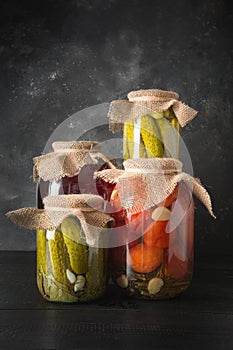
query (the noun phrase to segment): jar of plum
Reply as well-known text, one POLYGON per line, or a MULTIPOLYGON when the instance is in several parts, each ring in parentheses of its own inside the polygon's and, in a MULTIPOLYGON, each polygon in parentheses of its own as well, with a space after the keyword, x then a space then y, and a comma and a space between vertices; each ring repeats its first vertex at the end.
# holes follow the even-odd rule
POLYGON ((52 145, 54 152, 33 158, 34 164, 34 180, 38 183, 37 188, 37 208, 43 208, 43 198, 50 195, 69 194, 75 194, 86 193, 90 194, 101 195, 105 200, 109 200, 113 185, 104 183, 101 179, 94 180, 93 177, 95 171, 100 171, 104 169, 115 168, 113 164, 115 160, 110 161, 107 157, 100 152, 101 147, 101 143, 89 141, 72 141, 68 142, 54 142, 52 145))
POLYGON ((115 226, 113 234, 119 237, 119 246, 111 247, 110 262, 113 281, 129 295, 146 299, 160 299, 171 298, 179 294, 189 286, 192 277, 193 269, 194 241, 194 204, 192 196, 192 191, 205 204, 212 216, 213 214, 210 199, 208 194, 199 181, 181 171, 182 163, 177 160, 166 158, 129 160, 124 162, 124 171, 119 170, 115 171, 107 170, 97 175, 113 182, 115 175, 115 185, 110 201, 115 221, 115 226))

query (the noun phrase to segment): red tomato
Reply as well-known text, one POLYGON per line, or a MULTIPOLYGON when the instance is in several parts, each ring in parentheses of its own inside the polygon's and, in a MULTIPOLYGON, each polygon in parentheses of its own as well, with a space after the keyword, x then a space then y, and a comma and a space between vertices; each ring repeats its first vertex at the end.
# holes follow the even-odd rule
POLYGON ((110 200, 110 205, 111 207, 114 211, 112 216, 113 216, 116 222, 121 221, 121 222, 124 221, 126 213, 125 209, 123 208, 121 203, 120 200, 118 193, 117 187, 116 185, 112 192, 110 200))
POLYGON ((193 201, 191 205, 184 217, 182 220, 179 225, 178 231, 179 233, 179 238, 182 246, 183 245, 186 249, 187 255, 190 255, 193 249, 194 243, 194 210, 193 201))
POLYGON ((169 243, 169 234, 165 231, 168 221, 154 221, 146 231, 144 234, 143 239, 144 239, 144 243, 149 246, 155 246, 159 248, 167 248, 169 243))
POLYGON ((128 258, 128 263, 134 271, 141 273, 148 273, 154 270, 160 265, 161 265, 163 258, 163 250, 159 248, 155 247, 149 247, 146 245, 141 243, 132 248, 129 253, 128 258))
POLYGON ((179 224, 177 228, 176 242, 178 254, 174 252, 175 255, 179 258, 185 254, 186 254, 186 258, 190 256, 193 250, 194 240, 194 204, 191 195, 187 190, 185 184, 181 183, 179 189, 179 195, 175 203, 172 204, 171 211, 177 205, 179 206, 180 220, 179 224), (183 254, 181 251, 182 248, 183 254))
POLYGON ((178 187, 179 189, 178 185, 177 185, 172 193, 163 201, 158 204, 157 205, 157 206, 161 206, 168 207, 177 199, 178 193, 178 187))
POLYGON ((164 232, 159 238, 155 244, 156 247, 164 249, 168 248, 169 244, 169 234, 168 234, 164 232))
POLYGON ((147 229, 153 221, 151 217, 153 210, 153 208, 149 208, 151 209, 141 211, 137 213, 132 214, 128 209, 126 214, 125 221, 128 226, 128 230, 133 233, 138 234, 136 235, 142 234, 145 229, 147 229))
POLYGON ((175 279, 182 279, 188 272, 188 261, 187 259, 183 261, 179 259, 178 259, 174 254, 170 260, 171 261, 167 261, 165 266, 164 273, 169 276, 175 279))
POLYGON ((141 243, 141 239, 140 238, 135 240, 134 240, 128 243, 128 245, 129 249, 131 249, 140 243, 141 243))
POLYGON ((187 246, 183 245, 181 241, 178 238, 175 243, 172 246, 170 243, 168 251, 168 255, 169 261, 173 256, 173 255, 178 259, 182 261, 183 261, 187 259, 187 246))

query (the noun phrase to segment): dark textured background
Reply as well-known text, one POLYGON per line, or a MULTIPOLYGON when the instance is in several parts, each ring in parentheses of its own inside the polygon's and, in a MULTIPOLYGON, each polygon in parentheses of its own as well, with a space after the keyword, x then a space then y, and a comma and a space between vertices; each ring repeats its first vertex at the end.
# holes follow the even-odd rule
POLYGON ((24 206, 35 206, 35 187, 32 181, 32 157, 41 153, 48 138, 57 125, 75 112, 89 106, 119 98, 125 98, 128 91, 141 88, 158 88, 178 91, 182 100, 199 110, 199 115, 183 132, 183 136, 192 158, 195 176, 200 177, 213 197, 215 211, 218 218, 215 222, 196 200, 196 254, 231 253, 233 242, 231 215, 232 205, 232 112, 232 59, 233 53, 232 36, 233 30, 232 1, 208 0, 204 1, 170 0, 159 1, 85 0, 67 1, 63 0, 17 1, 1 1, 0 86, 1 147, 0 152, 1 167, 0 208, 2 214, 0 218, 1 233, 0 250, 30 250, 35 248, 35 234, 16 227, 3 216, 6 211, 24 206))

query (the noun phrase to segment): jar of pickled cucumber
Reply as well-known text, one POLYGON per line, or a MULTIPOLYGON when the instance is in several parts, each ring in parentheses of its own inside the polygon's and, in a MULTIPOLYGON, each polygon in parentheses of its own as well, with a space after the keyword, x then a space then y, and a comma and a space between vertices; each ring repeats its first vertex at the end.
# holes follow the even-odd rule
POLYGON ((178 100, 179 96, 176 92, 153 89, 145 90, 133 91, 128 94, 128 101, 113 101, 110 106, 109 114, 110 120, 110 127, 113 132, 118 131, 123 129, 123 155, 124 159, 150 158, 159 157, 166 157, 179 158, 180 136, 180 127, 184 126, 192 119, 196 116, 197 112, 178 100))
POLYGON ((113 281, 127 294, 138 298, 151 299, 160 299, 171 298, 183 292, 189 285, 192 277, 193 269, 194 241, 194 205, 192 192, 199 197, 213 216, 209 195, 198 180, 181 171, 182 164, 178 160, 161 158, 141 159, 124 161, 124 170, 106 170, 98 175, 113 182, 115 178, 116 185, 111 196, 110 203, 115 221, 114 233, 119 239, 119 246, 112 247, 110 251, 110 265, 113 281))
POLYGON ((111 224, 112 220, 109 216, 101 211, 103 208, 103 198, 99 196, 79 194, 81 195, 68 195, 50 196, 44 198, 44 209, 29 208, 25 208, 11 212, 8 215, 13 222, 30 229, 37 229, 37 282, 38 288, 41 294, 46 300, 56 302, 84 302, 96 299, 102 296, 106 290, 107 282, 107 257, 108 249, 103 247, 102 238, 108 228, 111 224))
POLYGON ((123 136, 123 155, 124 159, 148 158, 157 157, 172 157, 179 158, 179 143, 180 135, 179 137, 180 128, 179 124, 173 111, 170 107, 168 110, 154 113, 148 113, 140 117, 133 121, 124 123, 123 136))
POLYGON ((96 171, 100 171, 104 169, 115 168, 115 160, 110 160, 100 152, 101 147, 101 143, 89 141, 71 141, 69 142, 54 142, 52 145, 54 152, 34 158, 34 179, 37 183, 37 196, 36 200, 38 208, 43 208, 43 198, 50 195, 87 193, 91 194, 100 195, 106 200, 109 200, 113 185, 107 184, 103 181, 99 179, 94 180, 93 175, 96 171))

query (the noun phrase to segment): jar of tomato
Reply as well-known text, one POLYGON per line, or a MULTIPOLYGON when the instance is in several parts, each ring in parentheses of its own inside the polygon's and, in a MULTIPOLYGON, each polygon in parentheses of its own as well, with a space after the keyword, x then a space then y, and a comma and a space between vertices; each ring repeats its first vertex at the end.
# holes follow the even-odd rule
POLYGON ((96 171, 100 171, 104 169, 115 168, 113 164, 114 160, 111 161, 100 152, 102 143, 89 141, 72 141, 68 142, 54 142, 52 145, 54 152, 33 158, 34 164, 34 180, 38 183, 37 188, 37 208, 43 208, 43 200, 46 196, 64 194, 78 194, 83 193, 101 195, 105 200, 109 200, 110 195, 112 191, 113 186, 99 179, 94 179, 93 176, 96 171))
MULTIPOLYGON (((124 162, 124 171, 119 170, 115 178, 116 185, 109 202, 114 210, 115 228, 115 235, 118 231, 121 240, 119 246, 111 248, 110 258, 112 277, 115 283, 131 296, 147 299, 161 299, 174 297, 186 289, 189 285, 192 277, 193 269, 194 239, 194 204, 192 196, 192 192, 199 197, 213 216, 210 199, 208 194, 198 181, 187 174, 181 171, 182 164, 177 160, 166 158, 147 159, 129 160, 124 162)), ((112 170, 105 170, 103 174, 98 175, 112 180, 112 170)))

